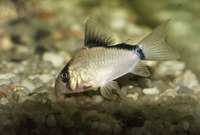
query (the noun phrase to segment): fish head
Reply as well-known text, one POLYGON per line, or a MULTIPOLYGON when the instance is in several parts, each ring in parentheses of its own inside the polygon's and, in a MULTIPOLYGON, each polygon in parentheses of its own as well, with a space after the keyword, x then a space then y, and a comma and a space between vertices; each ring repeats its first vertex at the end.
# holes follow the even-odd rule
POLYGON ((84 92, 84 87, 83 89, 82 83, 81 83, 77 80, 80 80, 78 76, 77 74, 76 76, 76 72, 70 72, 69 69, 69 64, 70 66, 69 62, 62 70, 58 75, 56 80, 54 89, 55 93, 59 96, 61 95, 75 93, 84 92))

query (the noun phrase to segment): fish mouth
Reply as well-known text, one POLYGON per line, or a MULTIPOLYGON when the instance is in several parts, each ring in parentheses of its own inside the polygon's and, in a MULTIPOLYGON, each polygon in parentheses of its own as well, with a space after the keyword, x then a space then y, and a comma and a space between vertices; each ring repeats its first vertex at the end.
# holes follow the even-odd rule
POLYGON ((62 95, 76 93, 83 92, 83 90, 81 86, 81 84, 80 86, 77 82, 75 89, 74 90, 70 90, 69 86, 61 80, 60 76, 58 76, 55 83, 54 90, 56 94, 56 95, 61 96, 62 95))

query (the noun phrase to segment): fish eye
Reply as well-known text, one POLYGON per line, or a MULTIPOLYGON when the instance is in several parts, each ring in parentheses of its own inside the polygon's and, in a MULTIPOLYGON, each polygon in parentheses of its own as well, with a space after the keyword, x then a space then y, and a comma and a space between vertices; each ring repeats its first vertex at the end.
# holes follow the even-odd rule
POLYGON ((62 79, 66 79, 68 75, 66 74, 68 73, 62 73, 61 76, 62 79))

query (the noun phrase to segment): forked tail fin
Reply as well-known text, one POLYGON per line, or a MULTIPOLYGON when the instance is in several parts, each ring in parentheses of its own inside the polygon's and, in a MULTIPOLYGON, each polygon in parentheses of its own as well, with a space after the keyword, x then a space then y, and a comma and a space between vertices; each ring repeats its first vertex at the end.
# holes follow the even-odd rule
POLYGON ((167 45, 165 41, 165 29, 167 25, 170 20, 168 20, 159 26, 155 29, 154 29, 152 33, 151 33, 147 36, 141 41, 137 44, 142 50, 144 54, 145 58, 145 60, 162 61, 174 60, 180 58, 180 55, 167 45))

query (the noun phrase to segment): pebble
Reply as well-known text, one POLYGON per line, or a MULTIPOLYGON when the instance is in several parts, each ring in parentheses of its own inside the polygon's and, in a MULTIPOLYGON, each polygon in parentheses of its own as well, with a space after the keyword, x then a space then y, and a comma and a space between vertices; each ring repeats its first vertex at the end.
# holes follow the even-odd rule
POLYGON ((190 128, 190 123, 186 120, 182 122, 184 131, 188 131, 190 128))
POLYGON ((56 77, 54 77, 50 74, 43 74, 39 76, 39 78, 43 83, 47 83, 54 79, 56 77))
POLYGON ((92 96, 92 102, 95 103, 100 103, 105 99, 101 96, 99 95, 96 95, 92 96))
POLYGON ((91 111, 87 111, 84 115, 83 113, 83 116, 82 116, 84 120, 88 121, 89 120, 95 120, 93 119, 100 120, 101 119, 101 115, 95 110, 89 110, 91 111))
POLYGON ((5 112, 5 110, 1 108, 0 109, 0 115, 3 115, 5 112))
POLYGON ((181 74, 183 70, 184 70, 186 66, 184 62, 174 61, 167 61, 169 62, 164 62, 160 63, 158 67, 156 68, 157 72, 156 73, 161 76, 172 75, 176 75, 176 76, 181 74))
POLYGON ((194 92, 194 94, 196 94, 200 92, 200 85, 196 85, 198 86, 193 86, 192 89, 194 92))
POLYGON ((183 74, 183 78, 182 83, 183 85, 189 87, 187 88, 191 88, 198 85, 198 81, 195 75, 189 70, 188 70, 183 74))
POLYGON ((6 85, 11 84, 11 80, 6 80, 0 79, 0 85, 4 85, 5 84, 6 85))
POLYGON ((56 103, 57 99, 56 95, 52 94, 48 94, 50 95, 47 95, 47 97, 52 103, 56 103))
POLYGON ((143 135, 144 133, 144 128, 142 127, 133 127, 129 132, 130 135, 143 135))
POLYGON ((125 99, 127 95, 127 93, 128 87, 122 87, 121 90, 118 91, 118 93, 121 99, 125 99))
POLYGON ((12 73, 7 73, 3 74, 0 74, 0 79, 3 80, 8 80, 12 78, 12 77, 16 77, 16 75, 12 73))
POLYGON ((65 128, 72 128, 75 124, 75 122, 70 119, 70 118, 63 114, 60 114, 62 115, 58 117, 57 120, 59 124, 65 128))
POLYGON ((33 113, 32 112, 28 112, 30 113, 29 116, 30 114, 29 118, 31 118, 36 124, 41 125, 39 124, 44 124, 46 121, 46 117, 42 112, 38 111, 37 111, 33 113))
POLYGON ((0 104, 5 105, 8 103, 9 103, 9 101, 6 97, 2 97, 0 100, 0 104))
POLYGON ((45 61, 47 61, 51 62, 54 67, 59 67, 63 65, 64 63, 64 59, 61 55, 51 52, 45 52, 43 55, 42 59, 45 61))
POLYGON ((147 95, 156 95, 160 93, 160 91, 156 88, 158 87, 155 87, 151 88, 147 88, 143 89, 143 93, 147 95))
POLYGON ((138 98, 138 94, 139 95, 137 92, 133 94, 127 94, 127 96, 125 97, 133 99, 135 102, 138 98))
POLYGON ((174 98, 178 95, 176 91, 172 89, 168 89, 162 94, 160 95, 163 96, 170 96, 174 98))
POLYGON ((184 72, 183 75, 180 76, 175 79, 175 82, 180 85, 182 86, 186 86, 190 89, 193 87, 198 85, 198 81, 195 75, 189 70, 188 70, 184 72))
POLYGON ((39 87, 41 87, 45 84, 40 80, 42 79, 36 78, 34 79, 33 80, 34 85, 38 88, 39 87))
POLYGON ((179 94, 189 94, 191 91, 191 89, 187 88, 189 87, 183 86, 181 87, 177 90, 178 95, 179 94))
POLYGON ((120 125, 119 124, 115 124, 113 127, 113 130, 114 134, 120 134, 121 130, 122 130, 120 125))
POLYGON ((53 114, 49 114, 51 115, 48 115, 47 120, 46 122, 49 127, 53 127, 57 125, 57 122, 55 116, 53 114))
POLYGON ((7 51, 13 48, 13 43, 9 37, 10 36, 2 36, 4 37, 0 37, 0 50, 7 51))
POLYGON ((102 133, 111 134, 112 130, 111 126, 109 124, 105 123, 100 123, 98 127, 99 132, 102 133))
POLYGON ((19 97, 18 104, 23 104, 26 100, 30 100, 33 101, 35 99, 31 96, 22 96, 20 99, 19 97))
POLYGON ((32 80, 27 79, 23 79, 21 82, 21 85, 27 88, 32 91, 37 87, 34 85, 32 80))
POLYGON ((96 121, 92 123, 91 128, 92 130, 96 130, 98 128, 99 122, 96 122, 96 121))

